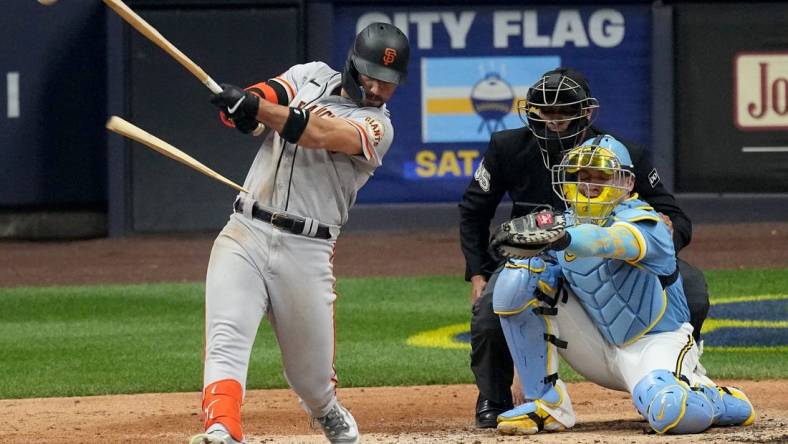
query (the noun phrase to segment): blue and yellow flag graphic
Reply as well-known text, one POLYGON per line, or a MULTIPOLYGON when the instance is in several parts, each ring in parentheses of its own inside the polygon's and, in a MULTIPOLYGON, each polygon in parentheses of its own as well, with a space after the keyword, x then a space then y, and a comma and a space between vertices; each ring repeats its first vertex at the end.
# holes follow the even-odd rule
POLYGON ((560 66, 561 60, 559 56, 510 56, 506 57, 425 57, 421 59, 422 83, 422 141, 426 143, 459 142, 487 142, 492 132, 506 129, 517 128, 523 125, 518 116, 516 108, 518 100, 524 98, 529 87, 545 72, 560 66))

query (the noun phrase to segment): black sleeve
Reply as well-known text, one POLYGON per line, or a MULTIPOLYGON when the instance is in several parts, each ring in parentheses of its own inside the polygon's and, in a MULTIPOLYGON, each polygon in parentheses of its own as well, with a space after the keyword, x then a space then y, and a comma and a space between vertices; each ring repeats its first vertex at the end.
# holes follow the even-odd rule
POLYGON ((633 159, 636 178, 634 191, 638 193, 640 197, 651 205, 655 210, 668 216, 671 220, 673 227, 673 238, 675 249, 677 253, 690 243, 692 235, 692 224, 688 217, 678 205, 673 195, 662 184, 652 160, 650 153, 641 149, 640 155, 633 155, 633 159))
POLYGON ((489 235, 489 226, 495 215, 496 209, 506 191, 505 184, 496 158, 497 152, 494 136, 489 143, 488 148, 467 188, 459 205, 460 213, 460 233, 461 247, 466 260, 465 280, 469 280, 473 275, 482 275, 488 278, 496 266, 495 261, 488 253, 489 235))

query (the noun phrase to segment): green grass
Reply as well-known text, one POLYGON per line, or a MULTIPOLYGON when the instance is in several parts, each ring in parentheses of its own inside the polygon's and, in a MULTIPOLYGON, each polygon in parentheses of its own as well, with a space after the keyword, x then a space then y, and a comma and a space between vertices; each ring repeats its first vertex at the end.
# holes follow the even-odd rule
POLYGON ((704 271, 709 287, 709 291, 712 301, 727 299, 744 295, 777 294, 788 294, 788 269, 756 269, 754 270, 716 270, 704 271))
MULTIPOLYGON (((150 392, 198 391, 201 386, 203 326, 203 284, 142 285, 0 289, 0 376, 0 398, 16 398, 150 392)), ((458 276, 409 278, 346 278, 338 280, 337 329, 337 367, 342 387, 360 386, 472 383, 473 379, 469 367, 469 349, 440 349, 406 346, 406 339, 415 333, 469 321, 468 285, 458 276)), ((714 351, 704 353, 703 361, 712 378, 788 378, 788 353, 771 351, 714 351)), ((760 294, 784 294, 788 285, 788 270, 709 271, 708 276, 713 300, 760 294)), ((281 372, 280 355, 268 325, 264 321, 255 343, 249 374, 249 388, 275 388, 286 387, 281 372)), ((571 382, 580 378, 562 363, 562 376, 571 382)))

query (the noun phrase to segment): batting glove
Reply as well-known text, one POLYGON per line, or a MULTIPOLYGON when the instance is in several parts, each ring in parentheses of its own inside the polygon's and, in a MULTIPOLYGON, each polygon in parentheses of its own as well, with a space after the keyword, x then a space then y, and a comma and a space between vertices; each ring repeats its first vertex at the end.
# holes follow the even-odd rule
POLYGON ((244 133, 249 133, 256 129, 258 125, 257 118, 256 118, 259 106, 259 96, 230 84, 221 84, 223 91, 212 96, 210 100, 213 105, 217 106, 226 117, 232 120, 238 130, 244 133))

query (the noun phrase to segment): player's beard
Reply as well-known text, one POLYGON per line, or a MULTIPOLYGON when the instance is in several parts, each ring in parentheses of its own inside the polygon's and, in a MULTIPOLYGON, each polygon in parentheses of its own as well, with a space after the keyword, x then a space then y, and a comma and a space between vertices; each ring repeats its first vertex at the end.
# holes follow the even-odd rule
POLYGON ((378 107, 382 106, 385 102, 383 98, 379 96, 370 94, 370 93, 365 91, 365 96, 363 103, 364 106, 369 107, 378 107))

